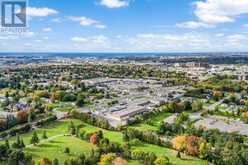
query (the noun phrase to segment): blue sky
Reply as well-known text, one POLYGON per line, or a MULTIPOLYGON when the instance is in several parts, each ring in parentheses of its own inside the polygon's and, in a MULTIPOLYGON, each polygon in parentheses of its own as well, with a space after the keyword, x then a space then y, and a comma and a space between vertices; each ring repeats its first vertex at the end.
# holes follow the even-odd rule
POLYGON ((30 0, 27 11, 29 19, 28 24, 28 32, 20 34, 12 33, 0 32, 0 51, 17 52, 194 52, 237 51, 248 51, 248 0, 71 0, 30 0))

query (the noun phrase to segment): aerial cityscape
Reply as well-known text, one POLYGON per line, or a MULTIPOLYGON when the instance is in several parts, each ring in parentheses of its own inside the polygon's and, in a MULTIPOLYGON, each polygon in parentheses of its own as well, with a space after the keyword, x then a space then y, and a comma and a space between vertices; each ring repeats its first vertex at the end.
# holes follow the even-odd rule
POLYGON ((76 0, 71 2, 64 0, 57 1, 45 0, 0 0, 0 42, 0 165, 248 165, 248 20, 248 0, 175 0, 171 1, 159 0, 76 0))

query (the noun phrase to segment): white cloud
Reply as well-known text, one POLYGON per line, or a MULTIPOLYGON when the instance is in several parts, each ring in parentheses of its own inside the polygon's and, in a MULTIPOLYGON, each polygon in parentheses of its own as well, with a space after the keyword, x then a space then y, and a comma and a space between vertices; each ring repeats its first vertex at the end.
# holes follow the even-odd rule
POLYGON ((51 32, 53 30, 49 27, 45 28, 43 28, 42 31, 47 32, 51 32))
POLYGON ((107 28, 107 26, 105 25, 95 25, 96 28, 103 29, 107 28))
POLYGON ((45 8, 47 7, 43 8, 29 7, 27 9, 27 15, 31 17, 45 17, 51 15, 58 14, 58 11, 54 10, 55 9, 45 8))
POLYGON ((129 1, 125 0, 100 0, 100 4, 109 8, 118 8, 125 7, 129 5, 129 1))
POLYGON ((245 49, 247 44, 248 44, 247 36, 246 36, 242 34, 235 34, 227 36, 226 35, 225 41, 225 45, 227 45, 229 47, 235 47, 237 50, 237 48, 241 48, 245 49))
POLYGON ((223 23, 234 22, 236 18, 237 17, 243 14, 248 14, 248 0, 205 0, 203 1, 197 1, 192 4, 196 7, 194 13, 198 20, 196 21, 191 21, 178 24, 177 23, 178 27, 191 28, 198 28, 203 27, 207 28, 209 27, 213 27, 218 24, 223 23))
POLYGON ((96 36, 92 38, 92 41, 96 44, 101 44, 102 45, 107 44, 108 40, 109 40, 108 37, 107 37, 103 35, 98 35, 100 36, 96 36))
POLYGON ((246 36, 241 34, 233 34, 235 35, 231 35, 227 36, 228 41, 234 42, 238 42, 242 40, 245 40, 246 38, 246 36))
POLYGON ((185 28, 194 29, 202 27, 212 27, 212 26, 201 22, 191 21, 187 21, 189 22, 185 22, 176 24, 177 27, 181 28, 185 28))
POLYGON ((89 18, 82 16, 84 17, 77 17, 73 16, 68 18, 71 20, 76 22, 80 22, 78 23, 82 26, 93 26, 97 28, 106 28, 106 26, 104 25, 99 21, 89 18))
POLYGON ((75 37, 71 38, 72 41, 77 42, 87 42, 89 40, 87 38, 81 37, 75 37))
POLYGON ((35 33, 31 31, 26 31, 28 32, 17 34, 14 35, 21 36, 29 38, 35 36, 35 33))
POLYGON ((84 37, 74 37, 70 39, 74 42, 80 43, 93 44, 102 45, 106 45, 108 43, 109 39, 109 38, 103 35, 97 35, 99 36, 84 37))
POLYGON ((214 36, 218 37, 222 37, 226 35, 222 33, 221 33, 219 33, 214 36))
POLYGON ((18 37, 13 35, 9 35, 7 36, 0 36, 0 40, 14 40, 18 38, 18 37))
POLYGON ((208 48, 210 46, 210 42, 208 36, 201 35, 197 34, 177 34, 163 34, 148 33, 144 34, 139 34, 129 39, 128 42, 136 48, 137 48, 142 51, 142 50, 149 51, 173 51, 187 49, 191 49, 192 51, 199 50, 204 47, 204 49, 208 48))
POLYGON ((53 18, 51 21, 51 22, 60 23, 62 22, 62 18, 53 18))
POLYGON ((135 50, 144 51, 176 51, 176 52, 180 51, 184 52, 187 51, 191 52, 216 51, 247 51, 248 38, 247 34, 242 33, 240 34, 229 34, 229 35, 221 33, 214 34, 204 33, 192 33, 170 34, 166 34, 146 33, 144 34, 139 34, 134 37, 129 38, 128 42, 131 46, 130 47, 135 50))
POLYGON ((198 18, 201 21, 205 23, 212 24, 216 24, 220 23, 231 22, 235 21, 235 17, 243 14, 247 14, 248 12, 248 0, 206 0, 205 2, 201 1, 195 2, 196 10, 195 9, 195 14, 198 18))

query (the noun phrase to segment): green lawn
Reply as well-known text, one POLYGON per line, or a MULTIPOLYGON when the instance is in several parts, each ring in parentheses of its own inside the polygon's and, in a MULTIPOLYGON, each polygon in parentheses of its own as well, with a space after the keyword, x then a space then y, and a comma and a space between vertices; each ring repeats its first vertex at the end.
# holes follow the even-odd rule
POLYGON ((29 148, 26 148, 25 151, 26 152, 32 155, 34 160, 39 160, 45 157, 50 159, 51 160, 55 159, 53 158, 58 158, 58 159, 62 165, 64 161, 72 157, 74 157, 78 156, 82 153, 89 153, 93 148, 94 150, 95 146, 85 141, 79 139, 75 137, 69 136, 63 136, 54 139, 48 142, 42 143, 36 146, 33 146, 29 148), (66 147, 69 147, 70 149, 70 154, 65 154, 64 151, 66 147))
MULTIPOLYGON (((47 133, 48 138, 52 136, 64 134, 68 133, 68 126, 71 121, 74 121, 72 122, 76 125, 83 123, 81 121, 74 119, 66 119, 68 120, 63 120, 50 123, 49 124, 42 127, 43 128, 38 128, 36 131, 39 137, 42 137, 43 132, 46 131, 47 133)), ((26 145, 30 144, 30 140, 32 136, 33 132, 34 131, 30 131, 30 132, 20 135, 24 141, 25 145, 26 145)), ((10 144, 11 143, 16 140, 16 137, 11 137, 9 140, 10 144)), ((4 143, 4 141, 0 141, 0 143, 4 143)))
POLYGON ((137 161, 131 160, 129 160, 128 163, 128 165, 143 165, 137 161))
MULTIPOLYGON (((36 161, 44 157, 50 158, 51 159, 58 158, 61 163, 66 159, 73 157, 82 153, 88 153, 91 149, 95 147, 91 144, 85 141, 78 139, 75 137, 68 136, 64 136, 64 134, 68 133, 68 125, 72 120, 75 125, 82 124, 82 122, 78 120, 74 119, 65 120, 53 122, 47 125, 42 128, 38 128, 36 131, 39 137, 41 137, 44 130, 46 130, 48 138, 54 136, 61 135, 49 141, 45 141, 41 142, 38 146, 28 146, 25 150, 26 152, 31 154, 36 161), (69 147, 71 151, 70 155, 63 153, 65 147, 69 147)), ((166 148, 144 143, 143 145, 139 146, 132 147, 132 149, 138 149, 147 152, 153 152, 158 155, 164 155, 168 156, 171 161, 172 162, 179 165, 202 165, 207 164, 203 161, 195 158, 184 156, 185 160, 181 160, 176 157, 176 151, 166 148)), ((121 132, 110 131, 102 129, 84 123, 83 129, 87 132, 94 132, 99 130, 103 131, 104 136, 114 142, 123 143, 122 136, 121 132)), ((26 145, 30 145, 30 141, 33 131, 22 135, 21 135, 26 145)), ((136 161, 131 161, 127 164, 134 165, 140 165, 140 163, 136 161)), ((10 138, 10 144, 17 138, 15 137, 10 138)), ((166 116, 161 116, 156 119, 162 119, 166 116)), ((0 143, 4 143, 3 141, 0 143)))
POLYGON ((208 163, 204 161, 203 160, 188 156, 184 155, 182 155, 183 160, 176 157, 177 153, 175 150, 167 149, 169 148, 161 147, 156 145, 148 144, 142 144, 144 145, 132 147, 133 150, 137 149, 146 152, 152 152, 156 154, 157 156, 162 155, 163 155, 167 156, 170 160, 170 162, 175 164, 178 165, 204 165, 208 163))
MULTIPOLYGON (((176 157, 177 153, 175 150, 172 150, 167 148, 154 145, 150 144, 143 143, 143 145, 139 146, 132 147, 132 150, 138 149, 142 151, 149 152, 153 152, 157 155, 165 155, 169 158, 171 162, 177 165, 204 165, 208 163, 204 161, 203 160, 188 156, 181 156, 185 159, 179 159, 176 157)), ((123 143, 122 137, 122 133, 121 132, 117 132, 105 130, 89 125, 85 125, 82 129, 86 131, 86 133, 94 132, 98 130, 102 130, 105 137, 111 140, 116 142, 123 143)), ((140 165, 140 163, 136 161, 130 161, 132 162, 128 162, 128 164, 135 165, 140 165)), ((164 119, 166 116, 166 115, 161 116, 157 117, 157 119, 164 119)), ((167 115, 168 118, 169 114, 167 114, 167 115)))
POLYGON ((166 113, 162 113, 154 117, 152 117, 148 120, 147 120, 142 123, 131 126, 130 127, 130 128, 134 128, 140 130, 146 130, 157 131, 158 128, 160 123, 166 118, 170 116, 172 114, 168 112, 164 112, 166 113))
POLYGON ((64 112, 70 112, 72 110, 76 108, 73 104, 72 102, 60 102, 58 103, 52 103, 48 105, 49 107, 57 111, 64 112))
POLYGON ((101 130, 102 130, 104 137, 108 138, 109 139, 114 142, 123 143, 122 138, 122 133, 120 132, 111 131, 98 128, 99 127, 95 127, 91 125, 85 124, 86 125, 82 128, 80 128, 86 131, 86 133, 90 133, 95 132, 101 130))

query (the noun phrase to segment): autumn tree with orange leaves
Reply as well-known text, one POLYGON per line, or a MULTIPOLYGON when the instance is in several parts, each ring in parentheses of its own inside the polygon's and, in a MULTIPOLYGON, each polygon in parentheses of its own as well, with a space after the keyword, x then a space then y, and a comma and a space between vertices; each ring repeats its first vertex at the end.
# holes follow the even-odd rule
POLYGON ((95 144, 93 145, 97 144, 97 134, 95 133, 91 135, 90 139, 90 143, 95 144))
POLYGON ((196 136, 190 136, 180 135, 182 136, 178 136, 174 138, 173 138, 171 142, 174 149, 180 152, 184 152, 188 154, 188 155, 197 156, 199 155, 199 151, 200 145, 203 143, 207 143, 203 139, 196 136))

